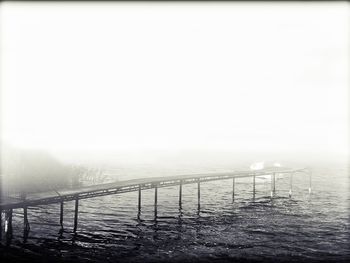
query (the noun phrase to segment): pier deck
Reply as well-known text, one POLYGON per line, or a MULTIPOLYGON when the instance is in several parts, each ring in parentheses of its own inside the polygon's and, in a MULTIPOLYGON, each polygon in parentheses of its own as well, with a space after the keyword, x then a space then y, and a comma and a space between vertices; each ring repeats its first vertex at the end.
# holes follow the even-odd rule
POLYGON ((309 193, 311 193, 311 171, 306 168, 296 169, 281 167, 272 167, 261 170, 255 171, 238 171, 215 173, 210 173, 192 174, 161 177, 154 177, 128 180, 73 189, 60 189, 44 192, 27 194, 25 198, 3 197, 0 203, 0 239, 2 231, 2 213, 5 212, 5 228, 7 233, 11 236, 12 228, 12 213, 13 209, 23 209, 24 228, 29 232, 29 221, 27 215, 27 209, 30 207, 59 203, 60 205, 60 224, 63 229, 64 207, 64 202, 71 201, 75 201, 74 230, 76 232, 78 221, 78 212, 79 200, 109 195, 138 191, 138 216, 140 216, 141 206, 141 196, 142 190, 155 189, 154 204, 154 209, 155 217, 157 217, 157 194, 158 188, 173 186, 179 186, 179 207, 182 208, 182 185, 189 184, 198 183, 198 211, 200 211, 200 184, 203 182, 232 179, 232 201, 234 201, 235 195, 235 179, 242 178, 253 178, 253 198, 255 198, 255 191, 256 177, 268 175, 271 175, 271 197, 275 196, 276 187, 275 182, 276 178, 276 174, 290 174, 290 186, 289 195, 291 198, 292 192, 292 179, 294 174, 298 173, 309 174, 309 193))
POLYGON ((29 194, 27 195, 25 201, 18 198, 5 198, 1 200, 0 206, 0 210, 12 209, 56 203, 63 201, 72 201, 76 199, 83 199, 114 194, 136 191, 138 191, 140 185, 142 190, 158 187, 158 188, 177 185, 181 184, 189 184, 193 183, 236 178, 241 178, 266 175, 276 173, 281 174, 296 173, 306 171, 306 168, 298 169, 276 167, 257 171, 237 171, 222 173, 214 173, 192 174, 172 176, 162 177, 154 177, 121 181, 110 183, 72 189, 64 189, 39 193, 29 194))

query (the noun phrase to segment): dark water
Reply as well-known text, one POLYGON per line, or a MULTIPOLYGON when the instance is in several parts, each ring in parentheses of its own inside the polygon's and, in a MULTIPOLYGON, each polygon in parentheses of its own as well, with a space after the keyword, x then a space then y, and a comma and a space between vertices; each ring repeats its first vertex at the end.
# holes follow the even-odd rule
POLYGON ((65 204, 64 232, 59 234, 59 205, 43 206, 39 208, 29 208, 29 217, 31 228, 28 238, 23 240, 23 218, 21 209, 14 211, 14 235, 11 245, 6 248, 4 240, 1 250, 3 258, 38 259, 45 261, 61 260, 70 261, 138 262, 176 261, 181 262, 206 261, 210 262, 243 261, 322 261, 350 262, 349 197, 349 176, 347 168, 313 168, 313 193, 308 195, 308 178, 302 175, 294 176, 293 197, 288 199, 289 177, 277 179, 277 196, 270 199, 270 181, 257 183, 255 202, 252 198, 252 183, 246 179, 236 180, 236 199, 232 204, 232 180, 203 183, 201 187, 201 210, 197 209, 197 185, 184 185, 183 190, 183 208, 179 211, 178 202, 178 187, 158 188, 158 216, 154 219, 154 189, 143 191, 141 219, 137 219, 137 192, 103 197, 81 201, 79 209, 79 225, 77 233, 73 234, 73 202, 65 204))

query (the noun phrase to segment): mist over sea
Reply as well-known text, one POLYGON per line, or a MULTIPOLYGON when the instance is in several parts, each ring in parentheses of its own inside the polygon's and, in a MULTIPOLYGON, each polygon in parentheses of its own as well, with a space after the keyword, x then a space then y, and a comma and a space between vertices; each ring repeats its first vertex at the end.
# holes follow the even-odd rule
MULTIPOLYGON (((290 176, 277 176, 275 197, 271 198, 271 178, 256 178, 256 194, 253 200, 253 178, 235 179, 235 201, 232 200, 232 180, 201 182, 200 210, 197 205, 197 184, 184 184, 182 190, 182 209, 179 209, 179 186, 158 188, 158 205, 156 217, 154 211, 155 189, 142 190, 142 213, 138 218, 138 192, 76 200, 77 210, 73 201, 64 203, 64 230, 60 224, 60 203, 28 207, 29 233, 24 231, 26 206, 13 210, 13 237, 7 240, 3 230, 0 245, 0 262, 143 262, 350 262, 350 227, 349 52, 349 31, 350 3, 346 1, 296 3, 225 1, 153 1, 145 2, 102 1, 1 1, 0 8, 0 201, 3 210, 14 197, 23 200, 50 192, 58 202, 60 193, 72 193, 81 187, 141 178, 249 170, 254 162, 259 167, 262 162, 293 169, 305 168, 312 171, 312 190, 310 195, 309 175, 300 173, 293 176, 292 198, 289 197, 290 176), (79 209, 77 231, 73 231, 75 214, 79 209)), ((2 229, 8 228, 12 210, 1 211, 2 229)))

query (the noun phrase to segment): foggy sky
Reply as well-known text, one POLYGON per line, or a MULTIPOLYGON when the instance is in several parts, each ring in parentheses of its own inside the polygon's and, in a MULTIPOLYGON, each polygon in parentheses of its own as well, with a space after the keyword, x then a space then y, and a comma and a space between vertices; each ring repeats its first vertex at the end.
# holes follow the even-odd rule
POLYGON ((348 3, 271 4, 200 3, 129 3, 82 4, 54 3, 1 3, 1 10, 1 96, 2 135, 4 140, 16 146, 45 149, 54 152, 78 151, 83 152, 174 150, 191 149, 238 151, 322 152, 344 154, 348 152, 348 30, 348 3))

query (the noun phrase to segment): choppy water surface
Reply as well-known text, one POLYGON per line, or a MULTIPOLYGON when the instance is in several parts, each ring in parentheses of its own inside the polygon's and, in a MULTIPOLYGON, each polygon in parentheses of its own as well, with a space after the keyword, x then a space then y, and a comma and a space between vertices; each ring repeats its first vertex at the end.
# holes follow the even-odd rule
POLYGON ((277 180, 277 197, 270 199, 270 180, 257 184, 256 200, 252 201, 252 183, 237 179, 235 191, 237 196, 232 204, 232 180, 210 182, 201 184, 201 210, 197 210, 197 185, 183 185, 183 208, 179 211, 178 200, 178 187, 158 188, 158 216, 154 219, 154 190, 144 190, 142 196, 142 212, 140 221, 137 217, 137 192, 103 197, 79 201, 79 225, 77 233, 73 235, 73 202, 65 204, 64 232, 59 234, 59 205, 43 206, 39 208, 32 208, 28 211, 31 228, 27 241, 23 239, 22 210, 14 210, 14 237, 9 248, 4 249, 4 253, 12 253, 10 247, 17 247, 29 254, 39 255, 72 261, 85 260, 110 262, 123 261, 142 261, 146 262, 165 261, 227 261, 242 260, 309 261, 330 260, 338 262, 350 260, 349 235, 349 195, 348 174, 346 168, 324 169, 313 168, 313 191, 311 196, 308 195, 308 178, 302 175, 294 176, 293 195, 292 199, 288 198, 289 176, 277 180))

